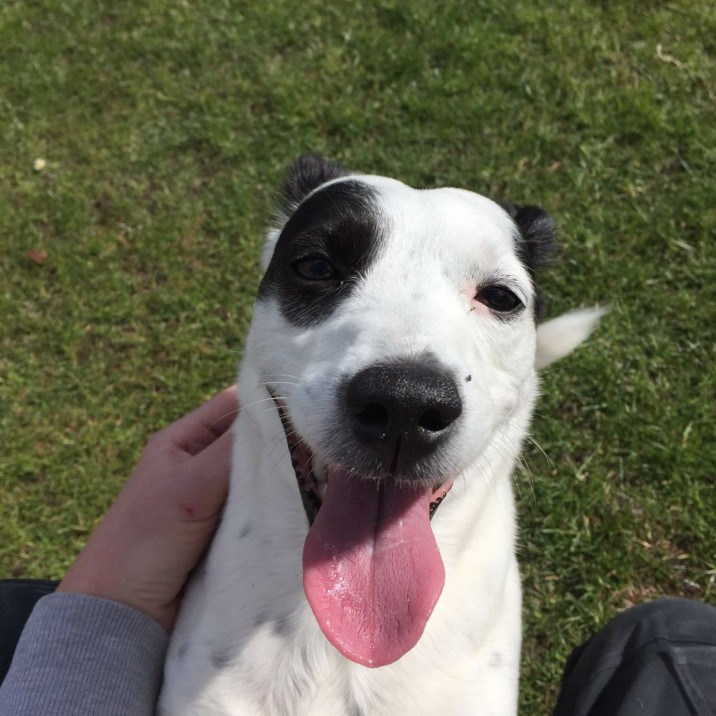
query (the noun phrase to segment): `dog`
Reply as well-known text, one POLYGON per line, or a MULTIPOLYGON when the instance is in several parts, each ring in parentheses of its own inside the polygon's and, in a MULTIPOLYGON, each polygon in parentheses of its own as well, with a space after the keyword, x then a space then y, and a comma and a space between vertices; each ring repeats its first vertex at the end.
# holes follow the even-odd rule
POLYGON ((206 558, 189 584, 168 652, 158 711, 162 716, 295 716, 512 715, 516 713, 521 632, 521 588, 515 552, 515 513, 510 477, 529 425, 538 390, 537 370, 569 353, 589 335, 603 312, 595 308, 575 312, 537 326, 542 304, 535 277, 555 250, 555 221, 541 208, 500 203, 459 188, 416 190, 394 179, 353 173, 338 164, 311 156, 300 158, 287 173, 277 227, 269 232, 263 259, 264 269, 238 380, 241 410, 237 420, 230 491, 223 518, 206 558))

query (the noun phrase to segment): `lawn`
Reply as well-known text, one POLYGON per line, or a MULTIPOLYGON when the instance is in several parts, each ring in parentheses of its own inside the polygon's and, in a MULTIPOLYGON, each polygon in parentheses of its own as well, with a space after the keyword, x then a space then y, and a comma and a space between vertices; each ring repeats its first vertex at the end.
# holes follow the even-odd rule
POLYGON ((515 475, 521 521, 520 552, 525 588, 522 715, 547 714, 554 700, 562 664, 571 648, 621 608, 668 593, 716 603, 716 423, 714 375, 716 248, 716 9, 706 0, 638 4, 625 0, 450 1, 324 3, 238 0, 100 3, 83 0, 4 0, 0 13, 0 577, 60 577, 125 479, 148 435, 233 380, 259 277, 257 257, 283 169, 299 152, 316 151, 362 171, 389 174, 417 186, 457 185, 516 202, 540 203, 557 216, 563 235, 561 260, 544 279, 549 316, 580 305, 610 304, 612 310, 588 344, 543 375, 543 393, 522 472, 515 475))

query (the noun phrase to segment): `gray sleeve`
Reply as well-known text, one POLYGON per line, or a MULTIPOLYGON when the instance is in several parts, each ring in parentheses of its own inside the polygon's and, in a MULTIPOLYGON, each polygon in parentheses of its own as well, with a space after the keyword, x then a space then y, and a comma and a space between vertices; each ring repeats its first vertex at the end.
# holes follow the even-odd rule
POLYGON ((0 716, 149 716, 153 714, 161 682, 168 635, 158 623, 140 612, 122 604, 82 594, 56 593, 44 597, 38 601, 22 633, 9 671, 0 689, 0 716))

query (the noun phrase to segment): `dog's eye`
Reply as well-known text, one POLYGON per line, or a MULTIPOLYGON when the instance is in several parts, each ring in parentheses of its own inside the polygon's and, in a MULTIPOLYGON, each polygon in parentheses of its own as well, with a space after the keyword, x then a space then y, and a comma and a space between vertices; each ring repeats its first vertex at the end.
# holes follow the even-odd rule
POLYGON ((293 268, 300 277, 306 280, 313 281, 325 281, 333 279, 336 275, 336 271, 331 262, 324 258, 315 256, 300 259, 293 263, 293 268))
POLYGON ((522 305, 521 300, 510 290, 501 286, 491 286, 479 290, 475 298, 489 308, 495 311, 502 313, 513 311, 522 305))

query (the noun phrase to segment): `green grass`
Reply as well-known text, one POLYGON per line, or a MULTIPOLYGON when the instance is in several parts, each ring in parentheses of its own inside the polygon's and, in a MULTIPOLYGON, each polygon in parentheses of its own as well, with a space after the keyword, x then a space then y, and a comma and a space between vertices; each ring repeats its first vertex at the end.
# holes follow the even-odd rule
POLYGON ((548 372, 533 431, 538 447, 525 449, 529 475, 518 474, 525 601, 525 633, 522 714, 545 714, 554 700, 562 663, 571 648, 623 606, 663 594, 679 594, 716 603, 714 313, 716 274, 716 10, 705 0, 637 4, 623 0, 540 0, 533 2, 355 2, 343 6, 314 2, 126 2, 116 6, 84 0, 5 1, 0 9, 0 575, 59 578, 127 475, 148 435, 233 379, 258 280, 257 257, 282 169, 300 152, 317 151, 361 170, 392 175, 418 186, 453 184, 514 201, 542 203, 558 217, 564 237, 561 263, 544 279, 552 315, 578 305, 609 303, 613 309, 589 344, 548 372), (47 252, 44 261, 32 260, 31 252, 47 252))

